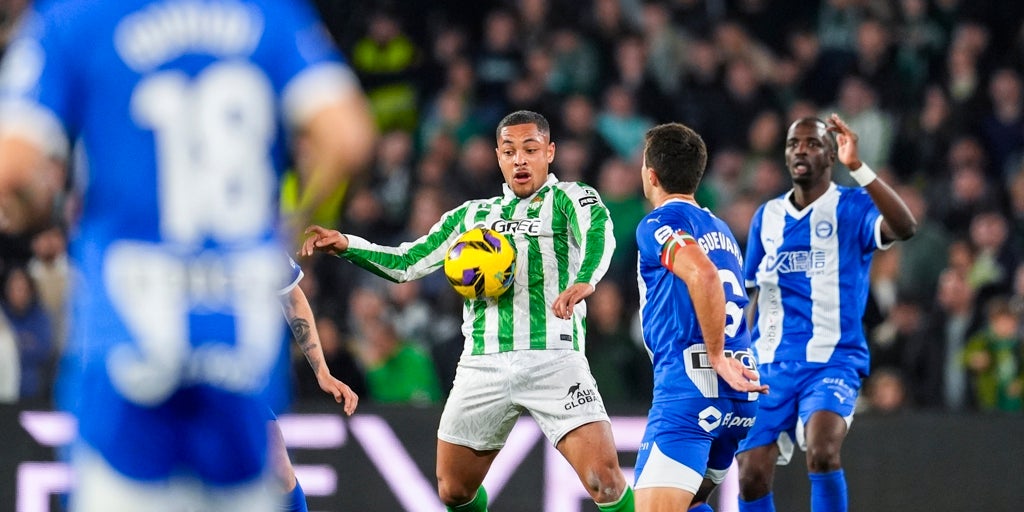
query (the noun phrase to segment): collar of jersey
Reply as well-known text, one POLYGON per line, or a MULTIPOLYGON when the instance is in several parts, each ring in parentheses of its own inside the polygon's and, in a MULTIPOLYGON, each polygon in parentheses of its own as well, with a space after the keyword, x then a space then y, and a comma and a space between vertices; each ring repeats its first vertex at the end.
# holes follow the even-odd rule
MULTIPOLYGON (((521 198, 524 200, 530 199, 535 196, 546 188, 559 181, 555 175, 551 173, 549 173, 545 182, 538 190, 526 198, 521 198)), ((503 190, 503 194, 506 198, 511 199, 518 198, 508 185, 507 183, 502 184, 503 190)))
POLYGON ((814 201, 806 206, 801 210, 797 210, 790 199, 795 190, 793 188, 781 198, 789 215, 797 219, 801 218, 810 212, 816 204, 832 194, 837 190, 837 185, 835 182, 831 182, 827 191, 814 201))

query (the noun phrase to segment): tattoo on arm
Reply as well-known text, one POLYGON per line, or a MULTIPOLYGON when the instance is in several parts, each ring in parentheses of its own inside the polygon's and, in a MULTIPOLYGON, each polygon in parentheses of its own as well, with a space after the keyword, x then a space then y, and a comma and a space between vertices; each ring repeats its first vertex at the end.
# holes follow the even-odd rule
POLYGON ((308 321, 302 318, 293 318, 290 323, 290 327, 297 343, 311 365, 314 371, 318 371, 321 363, 315 356, 315 350, 318 346, 311 336, 311 327, 308 321))

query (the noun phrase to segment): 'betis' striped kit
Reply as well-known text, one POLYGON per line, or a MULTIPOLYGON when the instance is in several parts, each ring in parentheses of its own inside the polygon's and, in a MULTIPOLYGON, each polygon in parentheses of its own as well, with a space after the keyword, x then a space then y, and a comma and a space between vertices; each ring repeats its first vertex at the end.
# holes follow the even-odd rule
POLYGON ((340 255, 357 265, 391 281, 400 282, 417 279, 441 268, 448 248, 460 234, 475 227, 486 227, 504 234, 517 250, 517 265, 514 282, 510 289, 497 299, 467 300, 464 306, 463 332, 466 338, 465 354, 479 355, 521 350, 566 349, 583 351, 586 307, 583 301, 576 305, 571 319, 563 320, 553 314, 551 306, 559 294, 574 283, 596 284, 606 272, 615 246, 611 220, 606 208, 593 188, 580 183, 561 182, 553 175, 549 175, 546 183, 530 197, 519 198, 505 184, 503 195, 486 200, 471 200, 448 212, 420 239, 393 248, 379 245, 349 234, 349 249, 340 255))

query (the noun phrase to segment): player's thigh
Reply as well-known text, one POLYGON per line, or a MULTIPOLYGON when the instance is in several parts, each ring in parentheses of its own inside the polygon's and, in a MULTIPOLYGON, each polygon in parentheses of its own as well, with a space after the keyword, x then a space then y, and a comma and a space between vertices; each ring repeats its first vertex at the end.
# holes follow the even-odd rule
POLYGON ((704 476, 712 483, 717 485, 724 481, 726 475, 732 464, 741 442, 746 438, 756 421, 756 415, 758 411, 758 405, 756 401, 732 401, 731 414, 722 419, 721 430, 712 442, 708 455, 707 471, 704 476))
POLYGON ((759 365, 761 383, 770 385, 770 393, 759 396, 755 423, 738 447, 740 453, 751 451, 750 457, 758 458, 766 453, 777 453, 779 464, 788 464, 792 457, 798 438, 799 413, 804 383, 803 365, 787 361, 759 365), (770 445, 777 445, 777 450, 753 450, 770 445))
POLYGON ((705 476, 709 452, 725 414, 712 400, 695 398, 654 405, 649 414, 647 427, 637 455, 635 467, 635 489, 658 488, 671 488, 685 491, 692 495, 697 492, 705 476))
MULTIPOLYGON (((580 352, 569 350, 532 350, 515 352, 516 378, 512 391, 512 402, 530 412, 550 442, 557 447, 564 436, 580 427, 596 422, 610 423, 603 401, 584 355, 580 352)), ((602 443, 601 451, 614 453, 614 446, 605 447, 602 443)))
POLYGON ((473 356, 463 356, 459 363, 452 389, 444 406, 438 429, 438 439, 453 444, 481 451, 497 450, 502 448, 522 409, 512 402, 509 391, 513 374, 509 360, 512 353, 502 353, 473 356))
POLYGON ((836 366, 825 366, 808 373, 805 383, 805 390, 800 400, 797 436, 801 447, 806 449, 808 441, 824 444, 841 442, 852 423, 855 411, 855 407, 861 385, 860 375, 852 368, 836 366), (813 426, 817 430, 812 433, 807 430, 813 426), (811 417, 816 417, 815 421, 811 421, 811 417))

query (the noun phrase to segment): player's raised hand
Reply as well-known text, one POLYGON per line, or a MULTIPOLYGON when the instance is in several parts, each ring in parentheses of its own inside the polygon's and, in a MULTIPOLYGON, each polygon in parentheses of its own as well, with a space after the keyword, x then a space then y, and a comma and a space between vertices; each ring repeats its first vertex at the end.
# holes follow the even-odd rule
POLYGON ((557 296, 552 306, 552 310, 557 317, 564 319, 569 319, 572 315, 574 307, 576 304, 590 295, 594 292, 595 288, 591 285, 587 283, 577 283, 570 286, 557 296))
POLYGON ((769 390, 769 386, 759 384, 759 374, 755 371, 748 368, 739 360, 731 357, 721 357, 723 358, 710 362, 718 375, 724 379, 731 387, 737 391, 748 392, 756 392, 762 394, 767 394, 769 390))
POLYGON ((332 395, 337 403, 343 403, 343 410, 349 416, 353 414, 357 407, 359 399, 358 395, 347 385, 334 377, 329 374, 317 377, 318 383, 321 389, 325 392, 332 395))
POLYGON ((837 159, 851 170, 857 170, 861 165, 858 152, 858 136, 836 113, 832 113, 829 118, 827 124, 827 130, 835 134, 837 146, 837 159))
POLYGON ((299 254, 302 256, 310 256, 317 252, 327 253, 333 255, 343 252, 348 249, 348 237, 337 231, 327 229, 317 225, 310 225, 304 232, 306 236, 299 254))

